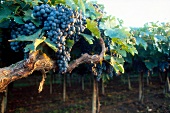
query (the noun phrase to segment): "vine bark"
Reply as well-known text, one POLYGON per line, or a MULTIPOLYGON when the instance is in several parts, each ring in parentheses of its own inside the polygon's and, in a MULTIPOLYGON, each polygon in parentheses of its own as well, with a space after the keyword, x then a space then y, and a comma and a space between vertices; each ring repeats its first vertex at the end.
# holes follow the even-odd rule
MULTIPOLYGON (((4 92, 6 87, 8 86, 8 84, 19 79, 27 77, 33 73, 35 71, 41 71, 43 76, 42 82, 40 84, 40 88, 39 93, 42 89, 42 87, 44 80, 45 82, 45 73, 46 73, 52 69, 58 70, 57 69, 57 67, 55 61, 53 60, 44 53, 38 50, 38 51, 33 52, 30 54, 28 59, 24 60, 22 60, 18 62, 7 67, 1 68, 0 69, 0 92, 4 92)), ((98 63, 102 61, 103 61, 105 52, 106 52, 105 44, 102 38, 100 38, 100 44, 102 48, 102 50, 100 54, 90 55, 86 53, 84 54, 79 58, 71 62, 68 67, 67 72, 71 73, 73 69, 74 69, 80 65, 80 64, 87 63, 98 63)))

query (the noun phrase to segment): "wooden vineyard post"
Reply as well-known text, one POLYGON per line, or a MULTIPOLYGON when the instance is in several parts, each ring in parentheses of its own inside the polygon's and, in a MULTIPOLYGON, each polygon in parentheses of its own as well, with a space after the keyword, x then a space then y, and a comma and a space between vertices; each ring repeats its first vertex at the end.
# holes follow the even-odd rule
POLYGON ((100 103, 99 92, 98 81, 95 83, 97 83, 96 87, 97 86, 96 90, 97 88, 97 113, 101 112, 100 111, 100 103))
POLYGON ((69 76, 69 80, 68 81, 69 87, 73 86, 71 85, 72 79, 72 74, 67 75, 69 76))
POLYGON ((85 86, 84 81, 84 75, 82 75, 81 78, 82 89, 84 92, 85 87, 84 84, 85 86))
POLYGON ((144 90, 143 77, 143 71, 141 71, 139 77, 139 102, 143 103, 144 95, 144 91, 142 90, 144 90))
POLYGON ((102 95, 105 95, 105 86, 103 78, 102 81, 102 95))
POLYGON ((7 108, 7 97, 8 91, 8 87, 6 87, 6 91, 5 92, 4 91, 2 95, 1 108, 1 113, 5 113, 7 108))
POLYGON ((165 76, 165 81, 166 79, 165 84, 164 93, 166 93, 170 92, 170 84, 168 74, 168 70, 167 70, 164 72, 165 76))
POLYGON ((150 83, 150 79, 149 81, 151 74, 151 73, 148 69, 148 71, 146 79, 147 85, 148 87, 150 83))
POLYGON ((163 83, 162 74, 162 72, 160 70, 158 73, 159 75, 160 83, 163 83))
MULTIPOLYGON (((4 92, 3 91, 1 95, 3 96, 0 98, 1 100, 2 98, 1 103, 1 113, 5 113, 6 112, 7 104, 7 97, 8 91, 8 87, 4 88, 7 90, 4 92)), ((4 37, 3 34, 2 29, 0 29, 0 67, 4 66, 3 65, 2 58, 2 42, 4 37)))
POLYGON ((52 74, 54 73, 50 73, 50 94, 54 93, 53 92, 52 88, 53 90, 53 75, 52 74))
POLYGON ((130 80, 130 76, 128 72, 128 89, 131 90, 132 90, 131 81, 130 80))
POLYGON ((95 75, 93 78, 93 88, 92 101, 92 113, 96 113, 97 109, 96 107, 97 103, 97 81, 95 75))
POLYGON ((63 100, 65 103, 66 99, 66 74, 62 75, 63 77, 63 100))

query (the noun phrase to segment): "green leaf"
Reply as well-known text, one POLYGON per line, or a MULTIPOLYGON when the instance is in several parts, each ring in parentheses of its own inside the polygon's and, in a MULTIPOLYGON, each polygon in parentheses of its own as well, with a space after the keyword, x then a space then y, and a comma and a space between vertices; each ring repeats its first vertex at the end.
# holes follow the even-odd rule
POLYGON ((111 56, 110 59, 110 63, 113 67, 114 64, 116 64, 116 62, 115 58, 111 56))
POLYGON ((122 49, 130 53, 134 56, 136 54, 138 54, 138 52, 134 46, 130 45, 125 45, 127 46, 123 46, 122 49))
POLYGON ((140 45, 144 47, 145 51, 146 50, 148 45, 146 41, 139 37, 135 37, 136 39, 136 45, 140 45))
POLYGON ((66 4, 67 5, 71 7, 71 9, 76 10, 78 7, 73 0, 65 0, 66 4))
POLYGON ((10 21, 6 19, 3 19, 3 21, 1 21, 0 26, 0 28, 8 28, 10 24, 10 21))
MULTIPOLYGON (((95 15, 96 10, 95 9, 95 8, 92 3, 85 3, 86 13, 85 12, 86 17, 90 17, 91 15, 95 15)), ((95 18, 96 18, 96 17, 95 16, 95 18)))
POLYGON ((32 10, 30 9, 26 11, 24 11, 25 14, 23 20, 24 18, 24 21, 32 20, 31 14, 32 16, 32 10))
POLYGON ((89 44, 93 44, 93 40, 94 40, 93 36, 86 34, 81 33, 80 35, 81 35, 85 38, 86 42, 87 40, 89 44))
POLYGON ((118 53, 124 57, 128 56, 127 55, 125 50, 117 50, 118 53))
POLYGON ((79 0, 73 0, 76 5, 78 5, 79 0))
POLYGON ((163 36, 159 35, 156 35, 155 38, 156 38, 158 42, 163 41, 165 41, 166 43, 167 39, 163 36))
POLYGON ((5 18, 9 18, 7 17, 11 16, 12 11, 7 7, 9 6, 3 6, 3 8, 0 8, 0 22, 5 18))
POLYGON ((110 60, 111 58, 111 56, 107 54, 104 56, 105 61, 106 60, 110 60))
POLYGON ((28 52, 32 50, 32 51, 36 51, 36 48, 43 42, 45 42, 43 41, 47 38, 42 38, 44 39, 35 39, 35 41, 33 41, 33 43, 26 45, 25 49, 24 47, 24 52, 28 52))
POLYGON ((116 62, 112 64, 111 62, 111 64, 113 67, 116 73, 120 73, 118 72, 124 73, 124 69, 123 65, 116 62))
POLYGON ((74 44, 74 40, 67 39, 66 41, 66 45, 68 48, 72 48, 74 44))
POLYGON ((82 11, 84 15, 85 13, 85 6, 83 0, 78 0, 78 6, 82 11))
POLYGON ((23 22, 21 17, 15 16, 13 16, 16 23, 20 24, 24 24, 24 22, 23 22))
POLYGON ((123 39, 127 37, 125 33, 120 30, 122 29, 116 28, 112 29, 109 29, 105 30, 104 34, 107 36, 109 36, 111 38, 118 38, 123 39))
POLYGON ((123 64, 125 62, 123 58, 115 57, 114 60, 115 61, 119 64, 123 64))
POLYGON ((50 3, 54 5, 59 4, 66 4, 66 1, 64 0, 50 0, 50 3))
POLYGON ((32 44, 27 44, 24 49, 24 52, 34 51, 34 43, 30 43, 32 44))
POLYGON ((109 19, 105 20, 104 22, 100 22, 99 27, 99 28, 104 30, 105 29, 111 29, 116 27, 117 26, 116 21, 116 20, 113 16, 111 20, 108 16, 109 19))
POLYGON ((123 58, 113 57, 109 55, 106 55, 105 54, 104 59, 108 61, 109 60, 110 60, 109 64, 110 62, 110 66, 111 64, 116 72, 117 73, 121 72, 124 73, 123 63, 125 62, 123 58))
POLYGON ((129 54, 127 56, 127 57, 124 58, 125 62, 132 64, 132 56, 128 56, 129 54))
MULTIPOLYGON (((115 65, 120 72, 123 73, 124 73, 124 68, 122 64, 118 64, 116 65, 115 65)), ((117 70, 116 72, 118 73, 117 70)))
POLYGON ((56 48, 56 44, 55 44, 47 38, 44 42, 52 49, 56 52, 58 51, 58 48, 56 48))
POLYGON ((102 37, 100 36, 100 32, 97 26, 99 26, 96 24, 98 23, 92 20, 88 19, 86 20, 87 22, 87 27, 92 33, 92 34, 98 38, 102 37))
POLYGON ((29 36, 26 36, 22 35, 24 36, 20 36, 17 38, 10 41, 36 41, 34 40, 38 38, 42 38, 42 37, 44 33, 43 34, 41 29, 35 33, 34 34, 29 36))
POLYGON ((145 62, 146 67, 150 70, 151 70, 158 65, 156 64, 158 63, 152 62, 145 62))
POLYGON ((45 42, 43 41, 47 39, 45 37, 42 39, 36 39, 34 42, 34 49, 35 51, 37 47, 43 42, 45 42))
POLYGON ((112 38, 112 42, 117 43, 119 45, 126 45, 125 41, 122 39, 116 38, 112 38))
POLYGON ((31 20, 38 28, 42 23, 43 22, 37 19, 33 19, 31 20))

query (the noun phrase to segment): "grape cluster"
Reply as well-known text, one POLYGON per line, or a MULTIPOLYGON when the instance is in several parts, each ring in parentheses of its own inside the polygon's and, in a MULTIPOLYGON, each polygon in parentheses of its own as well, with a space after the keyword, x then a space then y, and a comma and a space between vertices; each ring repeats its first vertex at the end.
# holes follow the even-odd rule
POLYGON ((168 68, 169 70, 169 63, 167 62, 160 62, 158 66, 158 67, 161 72, 165 72, 168 68))
POLYGON ((49 14, 55 9, 51 7, 47 4, 43 4, 39 6, 35 6, 33 9, 33 15, 34 17, 39 19, 42 20, 46 20, 46 19, 49 15, 49 14))
POLYGON ((106 66, 104 62, 101 63, 103 64, 97 64, 96 68, 97 72, 97 81, 101 81, 100 80, 102 76, 103 71, 107 70, 106 69, 106 66))
POLYGON ((94 6, 96 11, 102 14, 104 13, 103 10, 101 10, 100 6, 97 4, 93 4, 93 6, 94 6))
POLYGON ((58 49, 57 53, 56 54, 57 58, 57 62, 59 69, 59 73, 65 73, 67 69, 68 65, 68 63, 70 60, 70 54, 71 48, 68 48, 66 45, 66 40, 69 39, 76 41, 80 40, 78 35, 85 30, 86 18, 79 12, 78 12, 59 4, 55 8, 50 6, 46 4, 41 4, 43 5, 34 7, 33 12, 33 16, 42 20, 43 18, 44 22, 43 29, 46 33, 47 38, 51 40, 56 46, 58 49))
POLYGON ((110 51, 111 39, 110 38, 106 38, 106 39, 105 43, 108 50, 108 53, 110 53, 110 51))
POLYGON ((114 69, 112 65, 109 65, 108 74, 110 77, 113 77, 114 72, 115 73, 114 69))
MULTIPOLYGON (((79 40, 80 37, 78 35, 85 30, 86 26, 86 19, 84 15, 80 12, 76 11, 66 7, 66 6, 59 4, 55 7, 51 7, 47 4, 43 4, 39 6, 35 6, 33 9, 33 17, 40 20, 42 24, 40 26, 43 30, 45 32, 45 36, 53 42, 58 50, 56 53, 57 61, 56 61, 58 65, 59 69, 59 73, 65 73, 67 69, 68 65, 68 63, 70 60, 70 55, 71 47, 70 49, 67 45, 66 47, 66 41, 67 39, 74 40, 75 42, 79 40)), ((24 35, 28 36, 34 34, 36 31, 37 33, 37 27, 31 22, 26 22, 26 24, 22 25, 16 25, 16 26, 12 28, 11 35, 11 39, 14 39, 18 37, 19 36, 24 35)), ((16 51, 19 51, 19 49, 24 47, 25 46, 25 42, 11 42, 11 48, 16 51)))
MULTIPOLYGON (((37 31, 37 27, 31 22, 26 22, 25 24, 19 25, 17 24, 13 25, 11 32, 11 39, 14 39, 18 37, 23 35, 28 36, 33 34, 37 31)), ((26 45, 30 42, 26 42, 16 41, 14 42, 10 42, 11 49, 15 51, 16 52, 17 52, 23 49, 24 46, 25 48, 25 44, 26 45)))

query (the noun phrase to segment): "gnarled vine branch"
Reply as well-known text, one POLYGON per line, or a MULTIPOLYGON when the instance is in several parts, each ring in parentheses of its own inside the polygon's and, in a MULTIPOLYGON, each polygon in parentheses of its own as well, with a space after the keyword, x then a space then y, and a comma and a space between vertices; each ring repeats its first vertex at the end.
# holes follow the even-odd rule
MULTIPOLYGON (((56 67, 55 61, 54 61, 48 57, 45 53, 43 53, 40 51, 36 51, 30 54, 28 59, 20 61, 7 67, 1 68, 0 69, 0 92, 6 91, 5 90, 6 86, 10 83, 14 81, 22 78, 27 77, 33 73, 33 72, 38 70, 39 71, 43 72, 42 74, 44 75, 45 73, 52 69, 56 69, 57 65, 56 67)), ((100 38, 100 44, 102 48, 102 50, 100 54, 99 55, 95 54, 95 55, 84 54, 79 58, 70 63, 68 68, 67 71, 71 73, 71 71, 79 65, 83 63, 97 63, 103 60, 104 55, 106 51, 105 44, 102 38, 100 38)), ((45 80, 45 77, 44 77, 41 84, 39 85, 44 85, 43 84, 45 80)), ((41 92, 42 86, 40 86, 40 90, 41 92)))
POLYGON ((68 67, 67 72, 68 72, 72 73, 70 72, 79 65, 85 63, 97 63, 101 61, 103 61, 104 55, 106 51, 105 43, 104 42, 102 38, 98 39, 100 40, 100 44, 102 48, 102 50, 100 54, 101 55, 94 54, 96 55, 90 55, 86 53, 84 54, 79 58, 70 63, 68 67))

